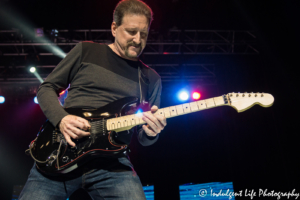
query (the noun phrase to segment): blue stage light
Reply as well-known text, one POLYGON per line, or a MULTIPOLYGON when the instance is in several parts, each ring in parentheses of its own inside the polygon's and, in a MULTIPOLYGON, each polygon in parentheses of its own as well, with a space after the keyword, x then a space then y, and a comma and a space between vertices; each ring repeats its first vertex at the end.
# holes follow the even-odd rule
POLYGON ((37 97, 34 97, 34 103, 39 104, 38 101, 37 97))
POLYGON ((0 97, 0 104, 3 104, 5 101, 5 97, 1 96, 0 97))

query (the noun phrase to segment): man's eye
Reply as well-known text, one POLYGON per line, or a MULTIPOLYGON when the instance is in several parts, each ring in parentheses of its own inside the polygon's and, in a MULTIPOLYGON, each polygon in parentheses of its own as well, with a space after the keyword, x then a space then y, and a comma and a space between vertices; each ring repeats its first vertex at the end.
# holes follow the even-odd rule
POLYGON ((145 33, 141 33, 141 37, 145 38, 146 36, 147 38, 147 34, 145 33))
POLYGON ((128 31, 129 34, 134 35, 135 33, 135 31, 128 31))

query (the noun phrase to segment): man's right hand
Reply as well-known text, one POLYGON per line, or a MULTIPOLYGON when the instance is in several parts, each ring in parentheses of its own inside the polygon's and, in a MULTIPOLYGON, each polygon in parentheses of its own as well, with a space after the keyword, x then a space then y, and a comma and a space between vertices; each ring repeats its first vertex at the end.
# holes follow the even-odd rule
POLYGON ((88 121, 87 120, 77 116, 73 115, 66 115, 61 121, 59 125, 59 128, 61 132, 64 136, 69 145, 70 145, 74 147, 77 145, 71 140, 71 138, 75 139, 79 139, 83 137, 91 135, 90 134, 90 132, 86 132, 82 130, 87 130, 91 127, 88 121))

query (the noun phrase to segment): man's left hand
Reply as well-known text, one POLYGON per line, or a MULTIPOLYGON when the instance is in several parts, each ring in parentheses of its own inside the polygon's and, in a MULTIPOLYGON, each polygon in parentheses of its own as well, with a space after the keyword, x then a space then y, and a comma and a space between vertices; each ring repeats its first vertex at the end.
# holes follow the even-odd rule
POLYGON ((144 113, 142 119, 148 124, 142 126, 143 129, 148 136, 150 136, 154 137, 162 131, 167 124, 166 119, 163 115, 156 114, 152 114, 155 113, 158 109, 158 107, 154 105, 154 106, 151 107, 151 113, 146 112, 144 113))

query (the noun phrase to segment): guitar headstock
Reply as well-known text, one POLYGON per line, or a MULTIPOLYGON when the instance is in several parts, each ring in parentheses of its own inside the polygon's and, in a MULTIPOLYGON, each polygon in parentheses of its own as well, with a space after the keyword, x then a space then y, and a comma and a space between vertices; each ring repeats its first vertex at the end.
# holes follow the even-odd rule
POLYGON ((250 108, 256 104, 258 104, 263 107, 271 107, 274 101, 274 97, 270 94, 266 93, 229 93, 228 92, 227 97, 229 100, 229 105, 236 109, 238 112, 242 112, 250 108))

